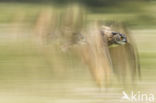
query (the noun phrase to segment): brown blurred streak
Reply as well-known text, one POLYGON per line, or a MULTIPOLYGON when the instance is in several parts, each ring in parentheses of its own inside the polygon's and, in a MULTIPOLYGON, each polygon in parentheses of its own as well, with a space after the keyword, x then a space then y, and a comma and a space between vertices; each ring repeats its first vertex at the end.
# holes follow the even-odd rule
POLYGON ((79 5, 77 4, 74 5, 68 5, 65 9, 62 14, 61 21, 60 29, 62 38, 66 41, 64 42, 70 42, 69 44, 73 43, 74 41, 75 43, 74 39, 77 34, 81 31, 84 25, 85 17, 85 13, 84 15, 85 9, 79 5))
POLYGON ((41 44, 47 42, 47 38, 48 39, 50 35, 54 35, 51 33, 54 33, 56 28, 57 18, 56 12, 50 8, 43 8, 45 9, 41 9, 41 12, 40 10, 38 17, 37 15, 35 26, 34 24, 33 32, 35 36, 36 34, 35 38, 36 36, 39 40, 39 41, 41 44))
POLYGON ((118 46, 119 47, 110 48, 110 52, 113 64, 114 71, 118 78, 122 80, 123 82, 124 84, 126 79, 126 78, 129 73, 132 80, 132 82, 134 82, 136 78, 137 74, 138 75, 140 80, 141 74, 139 59, 138 51, 134 40, 131 35, 124 23, 120 22, 118 22, 114 24, 113 23, 112 28, 116 31, 117 31, 126 35, 128 40, 127 39, 128 43, 126 45, 118 46))
POLYGON ((105 84, 106 88, 109 84, 111 75, 111 64, 109 60, 110 59, 107 44, 105 41, 104 43, 99 30, 97 24, 91 24, 86 34, 88 43, 80 46, 79 49, 79 53, 82 58, 84 62, 88 67, 92 74, 96 82, 100 88, 104 86, 105 84))

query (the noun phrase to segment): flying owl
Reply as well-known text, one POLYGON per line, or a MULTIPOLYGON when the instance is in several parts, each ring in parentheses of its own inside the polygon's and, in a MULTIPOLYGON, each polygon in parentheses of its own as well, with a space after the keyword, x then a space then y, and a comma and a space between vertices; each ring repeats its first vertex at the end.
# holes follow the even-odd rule
POLYGON ((121 31, 120 29, 121 32, 117 32, 113 30, 113 26, 112 28, 105 26, 100 26, 96 23, 92 23, 94 24, 90 24, 84 35, 83 42, 84 43, 80 43, 80 45, 79 50, 80 48, 80 53, 82 56, 83 60, 88 66, 95 80, 100 87, 104 85, 105 83, 106 87, 109 83, 112 75, 114 73, 118 80, 122 81, 123 84, 124 82, 125 84, 126 80, 131 79, 132 82, 134 82, 136 78, 136 75, 140 76, 140 71, 139 58, 136 47, 133 40, 131 36, 127 31, 126 33, 126 28, 120 24, 120 26, 118 26, 118 30, 120 27, 121 31))
POLYGON ((67 9, 64 14, 64 18, 62 20, 61 28, 60 28, 63 40, 65 40, 64 47, 63 47, 65 50, 72 47, 76 47, 76 50, 81 57, 83 61, 88 67, 92 75, 99 87, 103 87, 103 85, 108 85, 111 80, 112 75, 116 75, 114 76, 123 83, 126 83, 127 80, 131 80, 133 84, 138 74, 139 78, 140 76, 140 69, 139 58, 136 46, 134 41, 132 37, 123 23, 114 23, 110 26, 106 26, 101 23, 103 22, 98 22, 96 21, 91 23, 87 22, 86 17, 82 11, 84 11, 82 7, 76 6, 72 6, 68 8, 67 9))
MULTIPOLYGON (((111 80, 111 78, 114 74, 118 81, 119 79, 122 83, 126 83, 127 80, 131 80, 133 84, 138 74, 139 78, 141 74, 140 71, 139 58, 136 46, 132 37, 126 28, 122 23, 114 23, 114 24, 110 26, 106 26, 101 23, 103 22, 97 22, 89 23, 86 19, 86 15, 84 15, 84 10, 83 8, 78 6, 79 5, 70 5, 63 13, 61 17, 59 13, 58 13, 53 12, 54 17, 52 14, 47 17, 49 18, 45 20, 44 21, 45 16, 43 15, 39 16, 39 19, 37 24, 40 24, 38 28, 42 28, 41 30, 41 39, 52 37, 54 38, 51 40, 54 41, 58 38, 59 38, 61 49, 64 51, 69 50, 69 48, 75 48, 79 56, 81 56, 83 63, 87 65, 92 75, 96 82, 99 87, 103 87, 103 85, 108 85, 111 80), (47 32, 42 32, 48 30, 53 32, 50 34, 47 32), (58 18, 59 16, 60 22, 59 20, 55 20, 57 16, 58 18), (48 20, 50 21, 54 20, 55 22, 50 22, 48 23, 48 20), (58 27, 55 27, 56 24, 60 24, 56 26, 58 27), (47 23, 50 25, 48 27, 47 23)), ((47 14, 49 13, 48 11, 47 14)))
POLYGON ((127 31, 125 27, 121 24, 115 25, 111 27, 100 25, 96 22, 95 22, 88 25, 85 30, 80 31, 82 32, 77 33, 73 33, 70 40, 70 45, 76 45, 78 53, 81 57, 83 61, 88 67, 92 75, 96 82, 99 87, 103 87, 103 85, 108 86, 111 80, 112 75, 114 74, 117 79, 124 83, 129 79, 133 82, 135 81, 137 74, 140 78, 140 71, 139 58, 137 50, 134 41, 131 36, 127 31), (119 31, 114 31, 117 29, 119 31))

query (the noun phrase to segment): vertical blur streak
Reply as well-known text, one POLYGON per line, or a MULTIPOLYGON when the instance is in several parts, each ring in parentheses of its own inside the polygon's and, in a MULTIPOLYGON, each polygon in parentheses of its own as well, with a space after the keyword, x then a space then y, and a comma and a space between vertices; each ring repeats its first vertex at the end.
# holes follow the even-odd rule
POLYGON ((106 38, 103 38, 99 30, 99 28, 96 22, 91 24, 90 24, 88 28, 87 27, 87 32, 85 32, 85 36, 87 40, 86 39, 87 44, 83 45, 83 47, 79 49, 81 49, 80 53, 84 61, 88 66, 95 80, 100 88, 104 86, 104 83, 106 87, 109 84, 110 80, 112 67, 111 66, 111 60, 109 52, 106 38), (104 39, 106 40, 103 40, 104 39))
POLYGON ((85 14, 85 9, 81 6, 77 4, 72 4, 74 5, 68 5, 63 12, 61 19, 60 29, 61 35, 60 39, 61 38, 65 39, 61 41, 65 42, 65 46, 64 49, 65 49, 70 45, 76 43, 79 39, 80 37, 79 36, 80 32, 84 26, 85 21, 85 17, 84 12, 85 14))
POLYGON ((48 40, 48 39, 52 37, 52 34, 53 36, 56 28, 57 22, 58 17, 57 19, 56 11, 55 11, 51 8, 43 8, 43 10, 42 8, 40 12, 39 10, 39 13, 36 19, 36 20, 33 31, 34 33, 34 35, 36 35, 35 38, 36 36, 39 42, 37 43, 45 44, 48 40))
POLYGON ((112 25, 112 26, 116 31, 124 33, 127 37, 128 41, 126 45, 117 47, 111 48, 110 49, 111 56, 114 68, 114 71, 117 76, 117 78, 123 82, 125 85, 125 82, 128 80, 126 79, 131 79, 132 83, 134 83, 137 78, 136 77, 138 76, 140 80, 141 73, 140 66, 139 58, 138 53, 138 52, 134 39, 133 40, 132 36, 123 23, 116 23, 112 25))

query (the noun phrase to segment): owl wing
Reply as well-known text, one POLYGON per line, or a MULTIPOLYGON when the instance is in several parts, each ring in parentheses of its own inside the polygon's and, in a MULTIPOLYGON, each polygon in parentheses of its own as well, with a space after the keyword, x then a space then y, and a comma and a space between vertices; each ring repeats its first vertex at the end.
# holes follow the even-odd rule
POLYGON ((89 25, 87 30, 86 31, 85 36, 87 44, 86 43, 84 47, 79 49, 81 49, 80 55, 81 55, 83 60, 88 67, 88 68, 90 71, 98 86, 101 87, 104 85, 107 86, 109 84, 111 76, 112 64, 109 50, 107 42, 107 38, 105 36, 101 35, 101 33, 98 26, 96 23, 96 22, 89 25))
POLYGON ((138 52, 133 39, 132 38, 130 34, 126 33, 126 34, 128 41, 125 45, 121 45, 116 47, 113 47, 109 49, 112 61, 113 69, 113 70, 115 74, 119 80, 123 81, 124 84, 126 82, 124 81, 130 78, 133 82, 136 78, 136 75, 141 76, 140 68, 139 59, 138 52))

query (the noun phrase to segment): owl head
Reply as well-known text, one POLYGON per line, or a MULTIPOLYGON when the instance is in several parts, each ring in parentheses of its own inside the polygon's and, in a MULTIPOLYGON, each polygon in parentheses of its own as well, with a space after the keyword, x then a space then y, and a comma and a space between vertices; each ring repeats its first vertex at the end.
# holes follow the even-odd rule
POLYGON ((115 32, 111 30, 111 28, 104 26, 103 25, 101 32, 102 35, 105 36, 106 36, 108 44, 109 45, 115 44, 120 45, 126 44, 127 43, 127 39, 126 35, 119 32, 115 32))
POLYGON ((125 34, 122 34, 118 32, 112 32, 112 37, 109 38, 108 42, 115 44, 117 44, 122 45, 127 43, 127 38, 125 34))

